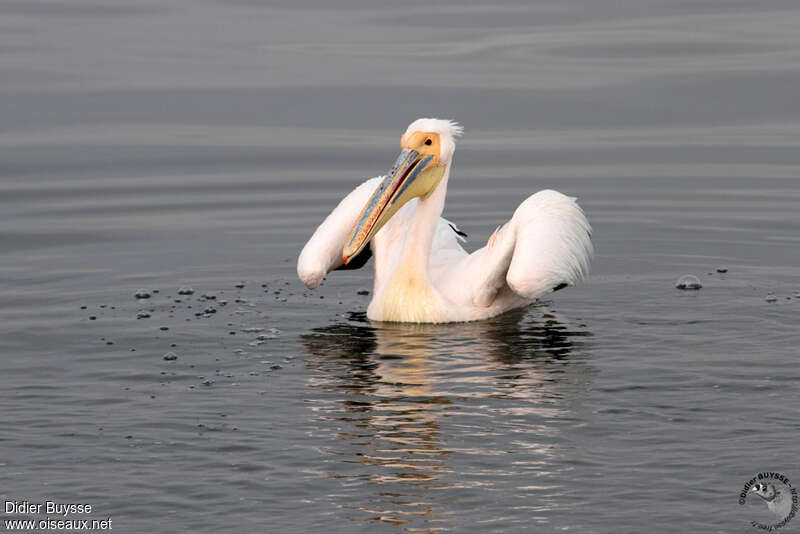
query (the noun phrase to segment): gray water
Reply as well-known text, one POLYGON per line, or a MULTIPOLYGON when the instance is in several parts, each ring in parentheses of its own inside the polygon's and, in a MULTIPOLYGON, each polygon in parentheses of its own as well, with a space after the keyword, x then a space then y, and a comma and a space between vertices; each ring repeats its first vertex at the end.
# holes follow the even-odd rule
POLYGON ((762 502, 736 503, 743 484, 758 471, 777 471, 799 479, 800 159, 800 6, 795 0, 725 1, 586 0, 521 2, 398 2, 294 0, 106 1, 2 0, 0 11, 0 492, 5 500, 91 504, 93 519, 111 518, 116 532, 551 532, 754 532, 749 521, 769 518, 762 502), (547 187, 578 197, 593 225, 596 255, 590 280, 523 311, 478 323, 436 326, 375 325, 364 318, 371 271, 334 272, 320 290, 305 291, 294 274, 296 255, 317 224, 344 194, 364 179, 387 171, 406 125, 420 116, 455 118, 467 128, 456 154, 445 214, 469 234, 468 248, 477 249, 527 195, 547 187), (678 291, 673 284, 684 273, 700 277, 701 291, 678 291), (134 299, 137 289, 159 290, 148 299, 134 299))

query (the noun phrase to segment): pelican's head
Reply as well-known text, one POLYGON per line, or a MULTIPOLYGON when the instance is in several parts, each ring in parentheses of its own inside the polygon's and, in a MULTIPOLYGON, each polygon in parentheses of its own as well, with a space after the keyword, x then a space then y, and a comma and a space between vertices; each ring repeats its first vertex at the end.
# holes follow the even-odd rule
POLYGON ((346 264, 363 250, 374 236, 397 211, 411 199, 419 197, 424 199, 436 189, 452 159, 455 148, 455 140, 463 131, 462 127, 455 122, 447 120, 423 118, 412 122, 401 138, 401 152, 388 174, 383 180, 362 210, 344 245, 342 260, 346 264))
POLYGON ((775 498, 777 493, 774 484, 767 484, 759 483, 754 485, 751 489, 751 491, 757 494, 763 499, 767 501, 771 501, 775 498))

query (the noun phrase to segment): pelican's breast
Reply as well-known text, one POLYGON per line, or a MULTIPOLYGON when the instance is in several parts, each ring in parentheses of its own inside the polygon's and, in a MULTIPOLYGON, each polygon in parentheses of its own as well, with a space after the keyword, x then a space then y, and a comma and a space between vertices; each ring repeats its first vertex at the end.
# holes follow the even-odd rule
POLYGON ((433 323, 447 321, 447 309, 443 297, 431 286, 425 273, 420 271, 411 261, 403 260, 383 286, 376 294, 368 309, 368 317, 374 320, 400 322, 424 322, 433 323))

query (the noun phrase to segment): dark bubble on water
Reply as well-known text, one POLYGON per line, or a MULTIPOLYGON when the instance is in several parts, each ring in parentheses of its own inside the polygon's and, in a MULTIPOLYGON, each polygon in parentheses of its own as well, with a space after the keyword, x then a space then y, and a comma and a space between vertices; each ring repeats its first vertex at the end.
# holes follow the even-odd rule
POLYGON ((367 290, 360 290, 356 292, 358 293, 356 294, 361 295, 369 295, 370 292, 367 290))
POLYGON ((772 293, 770 293, 765 297, 765 301, 769 303, 773 303, 777 301, 778 300, 777 297, 772 293))
POLYGON ((136 299, 147 299, 151 297, 151 293, 149 289, 141 288, 136 291, 134 295, 136 299))
POLYGON ((200 298, 206 300, 216 300, 217 296, 209 293, 203 293, 200 298))
POLYGON ((236 288, 241 289, 245 287, 245 282, 242 281, 242 282, 237 283, 235 286, 236 288))
POLYGON ((167 361, 172 361, 177 360, 178 357, 175 353, 170 351, 171 352, 168 352, 163 355, 163 359, 167 361))
POLYGON ((169 327, 165 326, 161 326, 159 329, 162 331, 166 331, 169 330, 169 327))
POLYGON ((150 318, 151 316, 151 314, 145 311, 141 311, 137 313, 137 319, 141 319, 150 318))
POLYGON ((178 294, 181 295, 190 295, 194 294, 195 290, 188 286, 184 286, 186 287, 180 287, 178 290, 178 294))
POLYGON ((92 315, 93 316, 89 316, 89 320, 96 320, 97 318, 96 316, 92 315))
POLYGON ((725 267, 718 267, 716 270, 717 273, 727 273, 728 271, 729 270, 725 267))
POLYGON ((210 307, 209 307, 204 310, 205 315, 206 314, 213 314, 217 312, 216 308, 210 307))
POLYGON ((698 290, 702 288, 702 285, 700 281, 696 276, 687 274, 681 277, 677 282, 675 287, 682 290, 698 290))

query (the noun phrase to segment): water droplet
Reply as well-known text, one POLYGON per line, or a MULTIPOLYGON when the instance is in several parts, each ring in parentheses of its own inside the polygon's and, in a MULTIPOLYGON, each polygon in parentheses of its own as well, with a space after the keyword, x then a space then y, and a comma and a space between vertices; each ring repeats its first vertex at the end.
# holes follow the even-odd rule
POLYGON ((149 317, 151 317, 150 313, 143 311, 137 313, 137 319, 151 318, 149 317))
POLYGON ((141 288, 136 291, 134 295, 136 299, 147 299, 151 297, 151 293, 149 289, 141 288))
POLYGON ((163 359, 167 361, 172 361, 177 360, 178 357, 175 353, 170 351, 165 354, 164 353, 163 359))
POLYGON ((188 286, 184 286, 186 287, 180 287, 178 290, 178 294, 183 295, 190 295, 194 294, 195 290, 188 286))
POLYGON ((207 379, 203 381, 202 384, 206 386, 210 386, 214 384, 215 381, 211 379, 207 379))
POLYGON ((696 276, 687 274, 681 277, 677 282, 675 287, 682 290, 699 290, 702 286, 701 282, 696 276))
POLYGON ((769 303, 773 303, 777 301, 777 297, 773 294, 769 294, 765 297, 765 301, 769 303))

